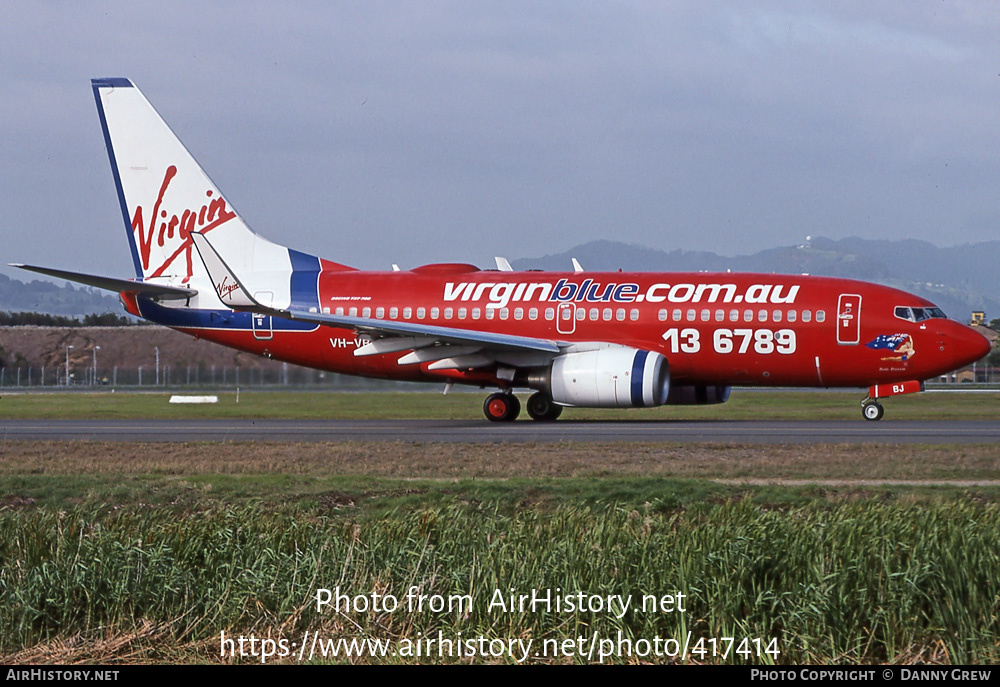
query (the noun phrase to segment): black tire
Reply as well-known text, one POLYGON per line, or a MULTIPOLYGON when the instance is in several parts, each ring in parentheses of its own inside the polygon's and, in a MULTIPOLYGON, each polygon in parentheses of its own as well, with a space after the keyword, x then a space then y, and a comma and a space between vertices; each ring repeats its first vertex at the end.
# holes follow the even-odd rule
POLYGON ((863 404, 862 413, 864 418, 869 421, 878 421, 884 416, 884 408, 880 403, 874 401, 863 404))
POLYGON ((536 392, 527 400, 527 410, 530 417, 537 421, 555 421, 561 414, 562 410, 562 406, 555 404, 549 395, 542 392, 536 392))
POLYGON ((511 405, 510 418, 509 416, 508 421, 514 421, 519 415, 521 411, 521 404, 519 399, 512 393, 508 394, 511 405))
POLYGON ((493 422, 504 422, 513 421, 518 415, 520 411, 520 403, 516 397, 509 393, 493 393, 486 398, 483 408, 486 418, 493 422))

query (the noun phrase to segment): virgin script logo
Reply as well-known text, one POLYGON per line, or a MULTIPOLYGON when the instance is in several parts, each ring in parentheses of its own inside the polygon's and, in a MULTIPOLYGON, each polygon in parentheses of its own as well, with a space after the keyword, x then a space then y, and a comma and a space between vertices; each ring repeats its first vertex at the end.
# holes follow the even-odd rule
POLYGON ((170 205, 167 193, 171 182, 177 174, 177 167, 171 164, 166 170, 147 223, 144 219, 144 209, 142 205, 137 206, 132 218, 132 230, 135 235, 143 271, 147 278, 160 276, 183 252, 185 263, 184 282, 192 276, 192 252, 194 248, 190 235, 192 231, 208 232, 237 217, 221 196, 213 198, 213 190, 205 190, 206 201, 199 209, 187 208, 178 213, 167 210, 170 205), (158 252, 159 256, 170 253, 160 264, 150 266, 152 248, 155 240, 157 248, 167 248, 164 252, 158 252))
POLYGON ((238 289, 239 289, 239 285, 235 283, 228 283, 228 276, 224 276, 222 282, 216 285, 216 289, 219 295, 221 300, 232 299, 232 293, 238 289))

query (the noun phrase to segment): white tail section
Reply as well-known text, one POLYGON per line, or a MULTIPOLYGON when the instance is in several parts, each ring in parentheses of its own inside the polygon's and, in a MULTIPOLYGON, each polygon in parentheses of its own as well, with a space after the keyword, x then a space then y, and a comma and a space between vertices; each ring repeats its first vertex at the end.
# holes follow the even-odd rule
POLYGON ((193 231, 209 234, 213 243, 232 270, 239 274, 255 275, 267 282, 276 281, 282 301, 288 299, 288 281, 292 268, 288 250, 257 235, 250 229, 139 90, 124 78, 96 79, 92 82, 137 275, 142 279, 164 278, 172 282, 185 283, 207 279, 204 266, 197 256, 191 237, 193 231))

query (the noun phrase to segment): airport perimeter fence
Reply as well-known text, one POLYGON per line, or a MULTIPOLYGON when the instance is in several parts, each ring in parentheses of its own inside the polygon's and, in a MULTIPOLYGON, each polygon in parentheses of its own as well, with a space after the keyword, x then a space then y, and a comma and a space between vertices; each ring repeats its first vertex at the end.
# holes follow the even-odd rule
POLYGON ((311 388, 353 390, 390 390, 411 388, 412 384, 342 375, 287 364, 268 368, 249 367, 199 366, 174 367, 169 365, 153 366, 99 368, 70 366, 68 377, 64 364, 54 367, 0 367, 0 388, 34 390, 125 388, 130 389, 181 388, 204 388, 208 389, 229 388, 311 388))
MULTIPOLYGON (((0 389, 21 388, 27 390, 90 389, 113 388, 136 389, 172 388, 195 388, 216 389, 221 388, 322 389, 358 391, 403 390, 425 385, 387 380, 371 379, 320 371, 288 364, 274 365, 267 368, 205 365, 176 367, 170 365, 129 367, 119 366, 109 368, 77 367, 71 364, 68 377, 64 364, 53 367, 0 367, 0 389)), ((1000 367, 976 366, 928 382, 935 387, 961 387, 968 384, 987 385, 1000 385, 1000 367)))

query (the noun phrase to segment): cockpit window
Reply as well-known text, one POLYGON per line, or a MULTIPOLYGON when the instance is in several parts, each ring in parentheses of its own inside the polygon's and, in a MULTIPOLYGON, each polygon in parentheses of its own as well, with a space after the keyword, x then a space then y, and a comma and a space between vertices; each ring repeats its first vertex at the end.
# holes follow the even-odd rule
POLYGON ((934 307, 914 307, 896 306, 894 312, 896 317, 902 319, 913 322, 920 322, 928 319, 939 318, 945 319, 946 316, 940 308, 934 307))

